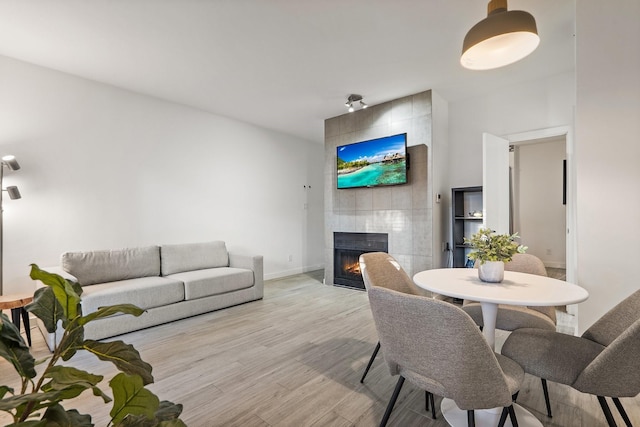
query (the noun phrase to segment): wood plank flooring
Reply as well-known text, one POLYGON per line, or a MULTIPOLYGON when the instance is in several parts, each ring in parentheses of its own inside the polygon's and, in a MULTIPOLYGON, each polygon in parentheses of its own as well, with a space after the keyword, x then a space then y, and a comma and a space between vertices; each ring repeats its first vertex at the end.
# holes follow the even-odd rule
MULTIPOLYGON (((153 365, 156 382, 150 387, 160 398, 184 404, 183 420, 190 426, 293 426, 377 426, 398 378, 391 377, 380 354, 363 385, 358 381, 378 339, 365 292, 322 285, 322 271, 266 282, 264 300, 238 306, 117 337, 136 346, 145 360, 153 365)), ((596 399, 561 385, 549 383, 554 418, 546 418, 541 387, 538 378, 527 376, 518 401, 547 426, 588 427, 606 425, 596 399)), ((447 425, 438 409, 435 421, 424 411, 424 393, 406 382, 388 425, 441 427, 447 425)), ((97 426, 107 426, 109 406, 103 405, 99 399, 86 393, 67 406, 91 414, 97 426)), ((116 372, 112 365, 98 361, 90 354, 78 354, 71 365, 111 378, 116 372)), ((17 385, 17 378, 8 362, 2 359, 0 363, 0 384, 17 385)), ((640 426, 640 398, 622 399, 633 423, 640 426)), ((47 357, 48 351, 38 330, 33 329, 34 355, 38 358, 47 357)), ((11 419, 0 413, 0 425, 7 425, 11 419)), ((106 380, 103 389, 110 392, 106 380)), ((441 400, 436 398, 437 408, 441 400)))

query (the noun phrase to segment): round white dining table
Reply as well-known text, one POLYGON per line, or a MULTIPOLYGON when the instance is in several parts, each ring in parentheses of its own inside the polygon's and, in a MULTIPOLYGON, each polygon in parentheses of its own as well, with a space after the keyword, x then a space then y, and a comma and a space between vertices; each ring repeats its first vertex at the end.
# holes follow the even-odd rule
POLYGON ((480 302, 483 316, 483 334, 491 347, 495 349, 495 328, 498 304, 506 304, 524 306, 551 306, 573 304, 581 302, 588 298, 588 293, 584 288, 560 280, 538 275, 509 271, 504 271, 504 280, 499 283, 492 283, 482 282, 478 277, 478 270, 474 268, 446 268, 428 270, 417 273, 413 279, 417 286, 430 291, 447 296, 480 302))
MULTIPOLYGON (((504 271, 504 280, 499 283, 483 283, 478 277, 478 270, 474 268, 447 268, 427 270, 417 273, 413 279, 417 286, 441 295, 476 301, 480 302, 483 318, 483 335, 493 350, 495 347, 495 327, 499 304, 505 304, 525 306, 552 306, 580 303, 588 298, 588 292, 583 288, 560 280, 542 276, 510 271, 504 271)), ((459 409, 451 399, 443 399, 441 409, 444 417, 452 426, 465 425, 467 421, 466 412, 459 409)), ((497 425, 502 408, 480 411, 475 411, 476 425, 497 425)), ((514 404, 515 411, 520 426, 542 426, 539 420, 521 406, 514 404)), ((505 426, 511 426, 508 418, 505 426)))

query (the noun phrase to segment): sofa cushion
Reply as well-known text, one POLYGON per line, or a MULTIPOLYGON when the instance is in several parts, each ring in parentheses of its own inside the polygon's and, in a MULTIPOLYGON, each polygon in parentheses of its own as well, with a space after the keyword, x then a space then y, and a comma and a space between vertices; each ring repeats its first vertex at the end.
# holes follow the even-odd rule
POLYGON ((184 283, 185 295, 185 300, 191 300, 208 296, 216 295, 251 287, 254 283, 254 278, 253 271, 244 269, 224 267, 210 269, 189 271, 171 275, 170 278, 182 281, 184 283))
POLYGON ((165 245, 161 246, 161 271, 163 276, 183 272, 220 267, 227 267, 229 263, 228 253, 224 241, 212 241, 210 242, 185 244, 165 245))
POLYGON ((184 300, 184 284, 178 280, 157 276, 125 280, 99 284, 83 288, 82 301, 82 310, 84 315, 94 312, 100 307, 117 304, 130 303, 144 309, 148 309, 179 302, 184 300))
POLYGON ((102 283, 142 277, 160 276, 160 255, 158 246, 151 246, 147 247, 129 248, 124 249, 81 252, 66 252, 61 255, 61 264, 64 270, 77 278, 78 282, 84 286, 102 283))

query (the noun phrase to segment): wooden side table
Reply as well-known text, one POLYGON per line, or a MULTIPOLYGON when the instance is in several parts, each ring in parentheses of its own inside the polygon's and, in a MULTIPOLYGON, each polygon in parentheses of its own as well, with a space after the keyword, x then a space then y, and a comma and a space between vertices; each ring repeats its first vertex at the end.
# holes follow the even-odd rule
POLYGON ((11 294, 9 295, 0 295, 0 310, 11 309, 12 319, 15 326, 20 330, 20 317, 22 316, 28 343, 31 347, 31 339, 29 318, 29 314, 25 308, 26 305, 33 301, 33 294, 11 294))

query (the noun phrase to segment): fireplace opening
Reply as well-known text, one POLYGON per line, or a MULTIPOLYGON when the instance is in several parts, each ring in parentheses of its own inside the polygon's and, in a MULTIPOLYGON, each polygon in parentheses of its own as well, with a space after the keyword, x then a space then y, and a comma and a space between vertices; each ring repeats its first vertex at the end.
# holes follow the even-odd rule
POLYGON ((360 271, 359 258, 361 254, 369 252, 388 252, 388 235, 385 233, 350 233, 334 232, 334 285, 342 286, 365 290, 364 282, 360 271))

